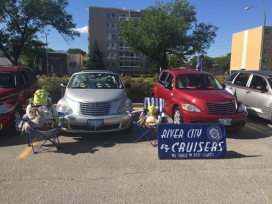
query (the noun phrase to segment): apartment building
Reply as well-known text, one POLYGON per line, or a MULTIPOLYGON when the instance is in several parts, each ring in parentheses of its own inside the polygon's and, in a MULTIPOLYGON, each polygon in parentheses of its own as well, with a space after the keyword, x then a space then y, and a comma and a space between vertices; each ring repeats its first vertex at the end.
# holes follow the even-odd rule
POLYGON ((89 7, 89 28, 88 45, 89 51, 93 45, 94 41, 97 40, 98 45, 100 49, 104 54, 103 59, 106 69, 118 73, 136 74, 149 73, 150 64, 148 62, 140 53, 130 51, 130 47, 122 42, 122 37, 118 35, 119 26, 120 22, 128 20, 130 18, 139 18, 142 14, 143 10, 128 10, 124 8, 119 9, 119 8, 90 7, 89 7))
POLYGON ((263 25, 259 27, 255 28, 232 34, 232 46, 231 55, 230 72, 234 72, 234 71, 243 69, 246 70, 257 70, 261 69, 268 70, 272 70, 272 26, 264 26, 264 33, 262 33, 263 29, 263 25), (262 48, 262 54, 260 53, 262 48), (263 43, 263 49, 262 46, 262 41, 263 43), (261 68, 260 66, 261 63, 261 68))

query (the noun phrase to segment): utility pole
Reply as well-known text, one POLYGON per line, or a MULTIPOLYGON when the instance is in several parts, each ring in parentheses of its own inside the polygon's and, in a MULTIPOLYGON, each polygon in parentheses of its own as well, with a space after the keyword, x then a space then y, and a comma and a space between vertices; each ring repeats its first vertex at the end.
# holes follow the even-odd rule
MULTIPOLYGON (((43 30, 43 32, 46 36, 46 66, 47 76, 49 76, 49 68, 48 65, 49 67, 48 60, 48 46, 47 35, 49 35, 49 33, 47 33, 47 32, 43 30)), ((51 30, 47 30, 48 32, 51 30)))

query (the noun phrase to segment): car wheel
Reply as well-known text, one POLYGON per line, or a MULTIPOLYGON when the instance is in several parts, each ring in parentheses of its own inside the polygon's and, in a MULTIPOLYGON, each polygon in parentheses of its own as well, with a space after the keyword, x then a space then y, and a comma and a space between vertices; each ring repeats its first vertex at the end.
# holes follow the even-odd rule
POLYGON ((10 129, 11 134, 16 135, 20 133, 19 126, 19 124, 22 118, 22 113, 20 109, 18 108, 16 108, 13 114, 12 121, 10 129))
POLYGON ((183 123, 183 120, 181 111, 179 107, 176 107, 174 110, 173 118, 173 122, 174 124, 178 124, 183 123))

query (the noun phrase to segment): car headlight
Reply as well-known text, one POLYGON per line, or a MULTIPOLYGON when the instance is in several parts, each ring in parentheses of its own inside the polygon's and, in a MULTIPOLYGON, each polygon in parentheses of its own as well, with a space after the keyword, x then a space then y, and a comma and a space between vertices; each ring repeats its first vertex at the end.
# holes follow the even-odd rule
POLYGON ((189 104, 183 104, 182 107, 184 110, 191 112, 201 112, 198 108, 193 105, 189 104))
POLYGON ((130 103, 128 104, 126 104, 121 107, 118 109, 118 113, 123 113, 128 111, 132 111, 133 107, 131 106, 134 106, 130 103))
POLYGON ((246 112, 247 110, 245 105, 243 104, 239 104, 238 108, 238 112, 246 112))
POLYGON ((0 106, 0 113, 6 113, 12 110, 13 109, 13 105, 11 104, 4 104, 0 106))
POLYGON ((73 110, 68 106, 63 105, 59 104, 58 103, 56 108, 58 112, 66 113, 71 114, 73 113, 73 110))

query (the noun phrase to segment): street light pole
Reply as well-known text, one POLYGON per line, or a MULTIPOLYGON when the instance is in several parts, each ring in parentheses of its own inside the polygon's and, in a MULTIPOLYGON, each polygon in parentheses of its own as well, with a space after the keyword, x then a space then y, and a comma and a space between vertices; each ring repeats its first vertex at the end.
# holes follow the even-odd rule
MULTIPOLYGON (((48 33, 44 30, 42 30, 42 34, 43 32, 46 36, 46 66, 47 76, 49 76, 49 70, 48 65, 49 67, 48 60, 48 46, 47 35, 49 35, 49 33, 48 33)), ((48 32, 51 30, 47 30, 48 32)))
POLYGON ((261 5, 257 4, 255 5, 253 5, 245 8, 245 10, 247 10, 252 7, 256 6, 260 7, 263 11, 264 15, 264 21, 262 31, 261 47, 260 56, 260 63, 259 70, 263 69, 262 68, 263 59, 262 55, 263 57, 263 52, 264 36, 264 31, 266 23, 266 13, 264 9, 261 5))
POLYGON ((49 34, 45 33, 46 37, 46 66, 47 70, 46 68, 47 72, 47 76, 49 76, 48 63, 48 49, 47 36, 49 34))

